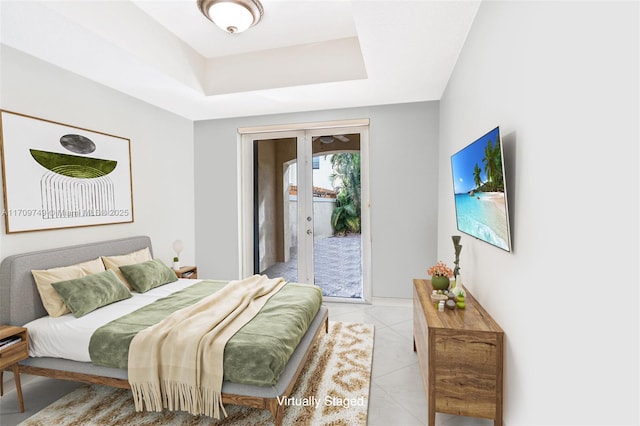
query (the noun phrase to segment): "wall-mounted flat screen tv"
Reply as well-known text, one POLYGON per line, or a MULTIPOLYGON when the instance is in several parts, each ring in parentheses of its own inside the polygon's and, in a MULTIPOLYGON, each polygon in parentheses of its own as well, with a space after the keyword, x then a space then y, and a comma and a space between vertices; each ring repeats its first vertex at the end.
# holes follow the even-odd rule
POLYGON ((462 232, 507 251, 511 251, 511 242, 505 181, 503 153, 499 127, 498 126, 451 156, 451 162, 454 188, 457 228, 462 232))

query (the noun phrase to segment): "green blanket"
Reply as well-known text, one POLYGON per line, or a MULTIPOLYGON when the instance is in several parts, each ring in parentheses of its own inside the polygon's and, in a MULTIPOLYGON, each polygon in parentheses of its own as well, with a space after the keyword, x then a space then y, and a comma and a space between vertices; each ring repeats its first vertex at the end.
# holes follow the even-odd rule
MULTIPOLYGON (((224 381, 264 386, 272 385, 276 383, 288 360, 308 328, 319 309, 322 302, 321 290, 315 286, 293 283, 288 283, 269 300, 255 318, 238 331, 227 343, 224 354, 224 381)), ((93 364, 119 368, 127 368, 129 345, 136 333, 160 321, 173 312, 196 302, 223 287, 227 281, 202 281, 102 326, 94 332, 90 340, 89 351, 93 364)))

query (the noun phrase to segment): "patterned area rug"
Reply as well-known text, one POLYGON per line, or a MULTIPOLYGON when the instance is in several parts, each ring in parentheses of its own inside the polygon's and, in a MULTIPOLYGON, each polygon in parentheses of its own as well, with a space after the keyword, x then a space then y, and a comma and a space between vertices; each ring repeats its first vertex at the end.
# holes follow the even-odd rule
MULTIPOLYGON (((336 425, 366 425, 367 417, 374 334, 374 325, 337 322, 330 322, 329 335, 324 334, 318 340, 291 396, 281 403, 285 404, 283 425, 336 425)), ((230 405, 225 406, 228 417, 220 421, 204 416, 193 416, 185 412, 135 413, 130 391, 97 385, 87 385, 79 388, 55 402, 20 424, 24 426, 65 425, 125 425, 129 426, 156 425, 239 425, 254 426, 275 424, 269 411, 230 405)))

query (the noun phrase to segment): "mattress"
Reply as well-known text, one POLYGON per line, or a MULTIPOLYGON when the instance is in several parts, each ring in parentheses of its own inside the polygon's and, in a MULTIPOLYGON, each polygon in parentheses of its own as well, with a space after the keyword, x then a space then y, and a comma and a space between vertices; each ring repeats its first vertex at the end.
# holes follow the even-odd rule
POLYGON ((200 281, 201 280, 179 279, 179 280, 150 290, 145 293, 132 292, 132 297, 110 305, 105 306, 79 318, 75 318, 72 313, 57 317, 44 316, 23 325, 29 329, 30 351, 30 357, 45 357, 60 358, 83 362, 91 362, 89 351, 89 343, 92 335, 98 328, 120 317, 152 303, 159 299, 170 295, 200 281))

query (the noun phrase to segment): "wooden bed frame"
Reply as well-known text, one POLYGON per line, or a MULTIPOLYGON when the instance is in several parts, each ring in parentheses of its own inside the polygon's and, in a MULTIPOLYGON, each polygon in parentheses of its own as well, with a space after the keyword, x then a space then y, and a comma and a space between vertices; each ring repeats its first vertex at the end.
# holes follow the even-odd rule
MULTIPOLYGON (((133 237, 39 251, 9 256, 0 263, 0 324, 21 326, 47 314, 43 306, 31 273, 32 269, 46 269, 74 264, 94 259, 100 256, 109 256, 125 254, 148 247, 152 250, 150 238, 146 236, 133 237)), ((289 396, 308 358, 316 339, 322 332, 328 333, 328 308, 322 306, 286 366, 277 383, 271 387, 267 387, 224 382, 222 389, 223 403, 270 410, 277 426, 282 425, 284 405, 278 403, 278 399, 289 396)), ((30 358, 20 363, 19 368, 22 373, 59 379, 130 389, 126 370, 97 366, 89 363, 51 358, 30 358)))

